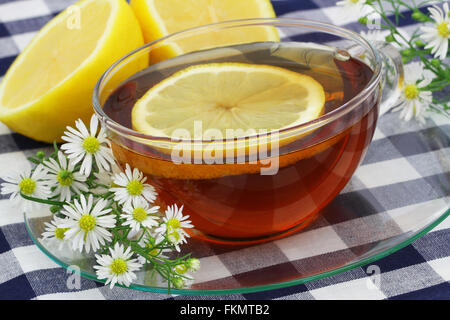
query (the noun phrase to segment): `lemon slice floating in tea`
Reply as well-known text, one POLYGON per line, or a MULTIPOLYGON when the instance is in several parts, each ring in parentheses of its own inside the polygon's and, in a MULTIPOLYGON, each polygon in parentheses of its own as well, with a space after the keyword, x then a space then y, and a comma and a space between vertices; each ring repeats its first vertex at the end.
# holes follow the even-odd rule
POLYGON ((325 100, 325 94, 322 85, 311 77, 276 66, 238 63, 212 63, 192 66, 175 73, 148 90, 142 98, 137 101, 132 111, 132 124, 134 129, 145 134, 156 136, 171 137, 175 130, 182 128, 188 130, 193 138, 195 121, 201 121, 202 130, 213 129, 220 130, 224 138, 227 137, 227 129, 242 130, 246 131, 250 129, 257 132, 283 129, 310 121, 320 116, 323 112, 325 100))

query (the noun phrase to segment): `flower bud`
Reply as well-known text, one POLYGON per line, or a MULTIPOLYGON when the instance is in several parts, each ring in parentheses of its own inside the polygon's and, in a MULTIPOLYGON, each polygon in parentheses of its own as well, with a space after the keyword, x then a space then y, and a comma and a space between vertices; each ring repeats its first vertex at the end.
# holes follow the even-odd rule
POLYGON ((431 63, 434 67, 439 68, 441 65, 441 61, 438 59, 433 59, 432 58, 431 63))
POLYGON ((172 280, 172 282, 174 286, 176 289, 180 289, 184 288, 185 284, 185 282, 182 278, 178 277, 174 277, 172 280))
POLYGON ((358 19, 358 22, 362 25, 367 25, 368 19, 367 17, 362 17, 358 19))
POLYGON ((424 47, 426 44, 420 40, 417 40, 414 42, 417 47, 424 47))
POLYGON ((387 42, 394 42, 395 41, 394 37, 390 34, 386 36, 385 39, 387 42))
POLYGON ((409 57, 413 55, 415 53, 410 49, 403 49, 405 50, 401 50, 401 52, 402 56, 409 57))
POLYGON ((45 153, 42 151, 38 151, 36 154, 36 155, 39 159, 43 159, 45 157, 45 153))
POLYGON ((405 64, 409 62, 412 58, 413 57, 403 56, 402 57, 402 63, 405 64))
POLYGON ((413 12, 411 16, 413 19, 417 21, 424 22, 429 20, 429 17, 416 8, 413 12))
POLYGON ((195 258, 190 258, 186 260, 186 264, 188 269, 192 271, 198 271, 200 268, 200 260, 199 260, 195 258))

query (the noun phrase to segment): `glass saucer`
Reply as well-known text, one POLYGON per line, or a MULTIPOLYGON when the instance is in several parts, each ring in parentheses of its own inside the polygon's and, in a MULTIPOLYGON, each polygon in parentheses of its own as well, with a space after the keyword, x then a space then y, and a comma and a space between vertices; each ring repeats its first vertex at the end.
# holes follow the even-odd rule
MULTIPOLYGON (((424 235, 450 215, 450 147, 450 121, 444 117, 433 117, 439 126, 430 120, 425 127, 411 123, 404 123, 398 119, 398 114, 386 114, 380 118, 377 131, 364 161, 346 188, 322 211, 317 220, 301 231, 278 240, 244 247, 217 245, 193 237, 182 249, 181 254, 192 252, 192 256, 201 259, 201 270, 194 274, 195 280, 187 289, 171 289, 171 294, 226 294, 255 292, 291 286, 334 275, 378 260, 404 247, 424 235)), ((66 248, 61 250, 54 242, 40 240, 46 222, 51 219, 51 213, 44 211, 24 215, 26 228, 33 241, 45 254, 62 267, 80 272, 83 277, 98 281, 93 267, 95 263, 93 255, 75 253, 66 248)), ((129 287, 138 290, 167 293, 167 283, 151 276, 151 270, 140 270, 137 280, 129 287)))

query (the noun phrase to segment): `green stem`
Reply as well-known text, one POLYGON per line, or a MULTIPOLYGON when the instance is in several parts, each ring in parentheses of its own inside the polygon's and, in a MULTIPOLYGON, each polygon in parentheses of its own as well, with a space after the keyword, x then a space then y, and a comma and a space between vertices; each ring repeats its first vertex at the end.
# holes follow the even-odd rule
MULTIPOLYGON (((441 75, 441 70, 436 69, 423 54, 419 51, 417 51, 413 44, 412 44, 410 40, 406 39, 397 29, 395 25, 392 24, 392 23, 387 16, 384 10, 382 5, 381 0, 377 0, 377 2, 379 6, 379 11, 375 8, 374 8, 381 16, 385 22, 388 26, 390 31, 395 34, 399 36, 406 44, 408 44, 409 48, 417 52, 417 55, 421 60, 427 68, 437 75, 441 75)), ((399 45, 402 46, 402 44, 394 37, 395 42, 399 45)))
POLYGON ((19 194, 23 197, 23 198, 27 200, 49 205, 60 206, 67 205, 67 203, 58 201, 54 201, 50 200, 37 198, 26 195, 22 193, 19 194))

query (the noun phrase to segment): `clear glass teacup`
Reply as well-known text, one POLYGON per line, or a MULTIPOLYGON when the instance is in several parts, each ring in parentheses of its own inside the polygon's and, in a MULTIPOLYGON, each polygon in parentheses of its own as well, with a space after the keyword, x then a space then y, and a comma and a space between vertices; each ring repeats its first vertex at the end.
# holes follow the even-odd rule
POLYGON ((249 19, 224 22, 182 31, 147 44, 125 56, 108 69, 98 81, 93 98, 94 109, 106 129, 117 161, 123 166, 127 163, 145 173, 158 193, 161 207, 173 203, 184 206, 184 213, 189 215, 195 227, 192 235, 220 243, 245 244, 270 240, 298 231, 316 218, 320 212, 347 184, 364 156, 375 130, 381 102, 385 108, 396 101, 402 77, 401 63, 395 49, 383 43, 371 44, 354 32, 325 23, 295 19, 249 19), (197 133, 190 136, 152 136, 133 130, 131 114, 134 105, 150 88, 182 69, 194 65, 226 62, 271 65, 310 76, 321 84, 325 93, 325 105, 321 116, 313 120, 278 130, 252 131, 246 135, 214 137, 206 133, 194 115, 187 125, 197 133))

